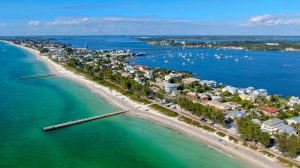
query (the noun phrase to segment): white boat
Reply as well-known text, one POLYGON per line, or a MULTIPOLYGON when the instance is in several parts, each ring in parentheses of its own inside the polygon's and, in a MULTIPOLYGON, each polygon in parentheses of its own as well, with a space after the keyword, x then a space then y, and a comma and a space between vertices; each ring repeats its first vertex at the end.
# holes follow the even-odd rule
POLYGON ((235 58, 235 62, 238 62, 240 60, 236 59, 235 58))
POLYGON ((166 63, 168 63, 168 60, 163 61, 166 63))

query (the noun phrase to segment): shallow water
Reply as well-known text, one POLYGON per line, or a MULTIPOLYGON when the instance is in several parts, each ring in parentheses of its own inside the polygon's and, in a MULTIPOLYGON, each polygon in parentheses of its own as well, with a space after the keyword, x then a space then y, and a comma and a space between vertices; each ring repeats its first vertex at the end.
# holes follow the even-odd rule
POLYGON ((185 136, 157 124, 144 120, 125 115, 117 116, 57 130, 46 133, 42 131, 43 127, 76 119, 115 111, 116 109, 100 98, 78 84, 60 77, 52 77, 40 79, 21 80, 17 77, 49 73, 45 65, 35 59, 33 55, 23 50, 4 43, 0 43, 0 121, 0 167, 42 167, 46 168, 61 167, 152 167, 200 167, 204 168, 211 167, 232 168, 241 166, 238 162, 219 152, 209 148, 205 145, 185 136))

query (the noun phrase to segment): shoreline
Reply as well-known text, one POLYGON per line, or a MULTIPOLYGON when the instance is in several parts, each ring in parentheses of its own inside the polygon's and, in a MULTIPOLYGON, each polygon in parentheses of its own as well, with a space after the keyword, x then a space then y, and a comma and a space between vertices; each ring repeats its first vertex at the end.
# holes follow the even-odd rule
POLYGON ((141 107, 141 109, 149 109, 149 111, 140 110, 127 113, 130 115, 140 118, 146 119, 164 126, 170 129, 180 132, 186 136, 194 138, 204 144, 213 149, 223 153, 227 155, 235 160, 240 163, 246 163, 248 167, 270 167, 274 168, 281 167, 280 164, 274 160, 276 159, 268 158, 257 152, 253 151, 238 144, 235 144, 226 138, 222 138, 214 134, 187 124, 174 118, 169 117, 165 116, 158 112, 154 110, 148 108, 147 105, 142 105, 133 101, 117 92, 109 89, 94 82, 89 80, 84 77, 64 68, 63 66, 54 62, 48 58, 40 55, 38 51, 30 48, 10 43, 11 44, 18 47, 30 52, 39 60, 46 64, 50 72, 58 74, 63 74, 63 77, 72 80, 89 89, 92 93, 96 94, 113 106, 119 109, 138 107, 141 107), (222 141, 218 140, 222 139, 222 141))

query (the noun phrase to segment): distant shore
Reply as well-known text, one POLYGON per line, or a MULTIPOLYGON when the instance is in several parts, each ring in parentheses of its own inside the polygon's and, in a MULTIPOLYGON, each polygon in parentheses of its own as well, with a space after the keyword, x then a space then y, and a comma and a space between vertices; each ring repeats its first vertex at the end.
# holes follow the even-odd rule
POLYGON ((266 167, 275 168, 282 166, 273 159, 267 157, 257 152, 253 151, 238 144, 235 144, 226 138, 221 138, 215 134, 206 131, 192 126, 184 123, 174 118, 167 117, 156 111, 148 108, 147 106, 134 102, 127 97, 122 95, 119 93, 96 83, 87 79, 83 76, 76 74, 72 71, 68 70, 61 65, 54 62, 47 57, 40 55, 38 51, 27 47, 17 45, 10 43, 11 44, 24 49, 34 54, 38 60, 44 62, 52 73, 59 74, 80 84, 88 89, 92 92, 98 95, 105 100, 110 104, 120 109, 130 109, 134 107, 140 107, 141 110, 128 113, 136 117, 137 117, 146 119, 160 124, 189 136, 197 139, 201 142, 207 144, 213 148, 219 150, 232 157, 243 165, 247 167, 266 167), (145 111, 144 109, 149 109, 149 111, 145 111))

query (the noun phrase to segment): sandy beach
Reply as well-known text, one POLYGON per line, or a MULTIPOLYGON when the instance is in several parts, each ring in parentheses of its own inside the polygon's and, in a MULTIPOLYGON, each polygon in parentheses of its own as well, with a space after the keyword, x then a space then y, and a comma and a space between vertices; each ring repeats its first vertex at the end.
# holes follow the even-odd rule
POLYGON ((239 161, 246 167, 256 168, 261 167, 276 168, 282 166, 278 163, 274 161, 276 160, 263 155, 260 153, 247 148, 239 144, 235 144, 226 138, 222 138, 213 133, 210 133, 206 131, 192 126, 180 121, 175 118, 167 117, 156 111, 148 108, 147 106, 131 101, 128 97, 124 96, 117 92, 109 89, 87 79, 83 76, 76 74, 73 72, 54 62, 47 57, 39 55, 39 52, 33 49, 22 46, 15 45, 34 54, 37 59, 45 63, 48 67, 51 72, 62 76, 73 81, 77 82, 88 89, 92 92, 100 96, 112 105, 117 107, 120 109, 130 109, 139 107, 140 110, 130 112, 127 114, 137 117, 149 120, 160 124, 196 139, 212 148, 218 150, 239 161), (145 109, 149 109, 149 111, 145 111, 145 109))

